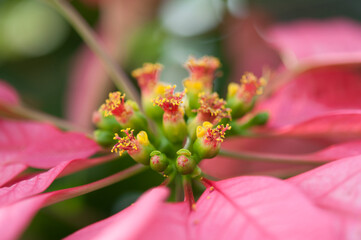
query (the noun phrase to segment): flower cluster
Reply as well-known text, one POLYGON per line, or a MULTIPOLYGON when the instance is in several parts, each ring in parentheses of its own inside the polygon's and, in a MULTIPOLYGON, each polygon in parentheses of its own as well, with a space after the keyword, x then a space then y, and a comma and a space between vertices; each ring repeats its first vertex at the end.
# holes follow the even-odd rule
MULTIPOLYGON (((160 64, 145 63, 142 68, 134 70, 132 74, 137 80, 141 90, 142 101, 145 114, 141 112, 136 104, 125 100, 125 95, 118 92, 110 93, 109 97, 99 110, 103 124, 97 123, 99 130, 108 130, 106 139, 98 137, 98 142, 109 147, 109 143, 113 143, 112 151, 121 153, 126 152, 137 162, 148 165, 154 170, 169 178, 168 183, 172 181, 178 174, 198 179, 203 176, 198 164, 204 159, 214 158, 218 153, 227 131, 231 133, 232 126, 240 126, 237 120, 253 108, 242 109, 241 113, 231 114, 239 110, 232 105, 228 105, 227 101, 219 97, 217 93, 212 91, 215 72, 221 65, 217 58, 207 56, 199 59, 191 57, 185 65, 191 74, 184 82, 185 91, 175 92, 176 87, 159 82, 159 72, 162 68, 160 64), (121 128, 115 128, 107 127, 108 118, 113 118, 121 128), (153 127, 148 126, 148 121, 143 120, 147 118, 153 122, 153 127), (138 133, 135 138, 134 132, 138 133), (162 114, 158 113, 160 109, 162 114)), ((263 78, 258 79, 252 74, 246 73, 242 78, 236 94, 232 92, 227 95, 234 97, 233 103, 238 105, 247 104, 251 101, 255 103, 255 96, 260 93, 265 82, 263 78)), ((236 85, 232 83, 229 88, 234 91, 236 85)))

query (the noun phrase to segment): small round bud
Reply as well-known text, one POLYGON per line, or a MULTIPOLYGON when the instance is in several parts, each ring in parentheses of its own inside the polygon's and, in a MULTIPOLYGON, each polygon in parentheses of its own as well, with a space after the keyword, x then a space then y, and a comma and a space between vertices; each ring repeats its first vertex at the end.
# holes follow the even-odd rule
POLYGON ((178 156, 176 162, 177 171, 184 175, 193 173, 194 170, 197 164, 196 160, 192 157, 190 152, 189 151, 185 149, 182 149, 177 152, 178 156))
POLYGON ((158 172, 162 172, 165 171, 169 163, 165 155, 159 151, 155 150, 150 153, 151 158, 150 159, 150 167, 154 170, 158 172))

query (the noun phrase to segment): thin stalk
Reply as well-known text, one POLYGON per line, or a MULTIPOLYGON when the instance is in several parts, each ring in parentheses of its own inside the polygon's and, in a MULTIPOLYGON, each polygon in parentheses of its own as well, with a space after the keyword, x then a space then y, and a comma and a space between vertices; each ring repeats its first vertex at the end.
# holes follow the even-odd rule
POLYGON ((92 192, 105 187, 111 185, 120 181, 128 178, 147 169, 148 168, 140 164, 131 167, 127 169, 122 171, 100 180, 96 181, 92 183, 72 188, 69 189, 59 190, 60 191, 45 193, 51 195, 46 201, 44 207, 69 199, 82 195, 87 193, 92 192))
POLYGON ((187 202, 188 202, 190 210, 196 211, 196 206, 192 189, 192 187, 190 179, 186 176, 182 176, 183 180, 184 197, 184 201, 187 202))
POLYGON ((126 94, 128 98, 132 99, 140 105, 140 99, 139 95, 137 91, 131 82, 126 75, 119 67, 109 56, 101 45, 97 40, 93 31, 80 15, 77 12, 68 1, 64 0, 44 0, 57 8, 59 11, 68 21, 74 28, 87 44, 90 48, 98 57, 102 62, 106 70, 116 86, 126 94))
POLYGON ((228 157, 239 160, 248 161, 270 162, 277 163, 283 163, 302 164, 306 164, 321 165, 327 162, 328 161, 324 159, 322 160, 318 160, 307 157, 302 158, 291 156, 286 155, 266 154, 257 154, 242 152, 235 152, 224 150, 220 150, 219 155, 228 157))
POLYGON ((90 134, 87 130, 80 127, 74 125, 62 119, 34 110, 25 107, 20 105, 9 105, 5 103, 0 103, 0 115, 4 115, 6 117, 19 118, 23 118, 31 120, 54 123, 53 124, 65 130, 69 130, 74 131, 90 134))

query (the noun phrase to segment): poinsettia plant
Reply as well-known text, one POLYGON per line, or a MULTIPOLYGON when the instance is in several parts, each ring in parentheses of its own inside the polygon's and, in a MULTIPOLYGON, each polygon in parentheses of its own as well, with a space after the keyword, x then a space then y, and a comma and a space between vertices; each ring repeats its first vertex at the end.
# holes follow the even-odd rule
MULTIPOLYGON (((247 72, 239 82, 229 84, 226 99, 222 99, 212 88, 216 70, 221 66, 219 60, 210 56, 198 59, 192 58, 185 64, 191 74, 184 82, 184 89, 178 92, 174 86, 158 82, 161 64, 146 64, 132 73, 141 88, 141 102, 126 98, 137 96, 120 84, 122 90, 110 93, 108 98, 94 114, 93 121, 97 128, 94 134, 75 133, 67 123, 29 110, 22 106, 15 90, 2 81, 0 85, 0 106, 2 117, 0 123, 0 231, 3 239, 15 239, 19 237, 39 209, 113 184, 148 169, 160 173, 164 179, 163 184, 144 193, 135 204, 114 215, 73 233, 67 239, 294 239, 359 239, 361 226, 360 215, 361 142, 359 138, 361 130, 360 73, 356 62, 341 61, 308 66, 307 70, 283 69, 269 77, 269 85, 277 87, 272 95, 262 97, 268 77, 257 77, 247 72), (97 181, 75 187, 43 193, 56 179, 116 159, 122 161, 128 154, 137 164, 97 181), (198 183, 204 184, 203 192, 198 199, 191 189, 198 183), (279 89, 278 80, 292 74, 291 80, 279 89), (39 172, 21 173, 29 167, 44 170, 39 172), (175 195, 173 202, 166 202, 169 194, 175 195), (217 182, 213 177, 226 179, 217 182)), ((286 46, 279 38, 289 37, 287 27, 282 29, 274 40, 283 43, 277 47, 286 46)), ((346 35, 353 31, 343 27, 339 29, 346 35)), ((321 24, 315 32, 325 35, 321 24)), ((287 44, 287 52, 299 50, 287 44)), ((342 49, 337 49, 337 56, 343 55, 342 49)), ((117 75, 112 65, 108 68, 117 75)), ((302 34, 295 37, 298 41, 302 34)))

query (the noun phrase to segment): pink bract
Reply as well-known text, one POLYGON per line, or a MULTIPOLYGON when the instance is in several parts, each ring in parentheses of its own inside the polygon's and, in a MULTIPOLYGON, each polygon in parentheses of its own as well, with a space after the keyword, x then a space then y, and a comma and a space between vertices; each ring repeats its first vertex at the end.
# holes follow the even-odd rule
POLYGON ((0 102, 3 102, 7 104, 15 105, 19 104, 19 97, 15 89, 7 83, 3 81, 0 80, 0 102))
POLYGON ((356 62, 361 62, 361 47, 360 43, 361 37, 361 24, 345 19, 329 19, 324 21, 308 20, 304 20, 276 26, 271 29, 268 34, 268 40, 276 46, 280 50, 281 54, 284 58, 286 65, 292 68, 296 67, 300 64, 314 65, 345 64, 356 62))
POLYGON ((41 123, 4 120, 0 119, 0 170, 5 171, 7 174, 0 172, 0 182, 4 183, 8 181, 28 166, 36 168, 41 168, 46 169, 56 166, 62 162, 80 158, 84 158, 92 155, 100 149, 100 148, 94 141, 79 133, 67 132, 63 132, 48 124, 41 123))
POLYGON ((197 202, 196 211, 191 211, 186 203, 164 203, 155 205, 151 200, 151 205, 154 210, 147 223, 138 224, 139 219, 135 217, 139 209, 149 207, 146 202, 141 200, 125 210, 107 219, 87 227, 72 235, 68 239, 160 239, 286 239, 290 238, 295 239, 337 239, 344 234, 341 223, 339 218, 317 207, 304 195, 291 185, 276 179, 265 177, 240 177, 212 183, 215 190, 208 188, 197 202), (138 231, 137 238, 130 234, 131 230, 123 231, 121 227, 125 217, 130 223, 131 228, 138 231))

